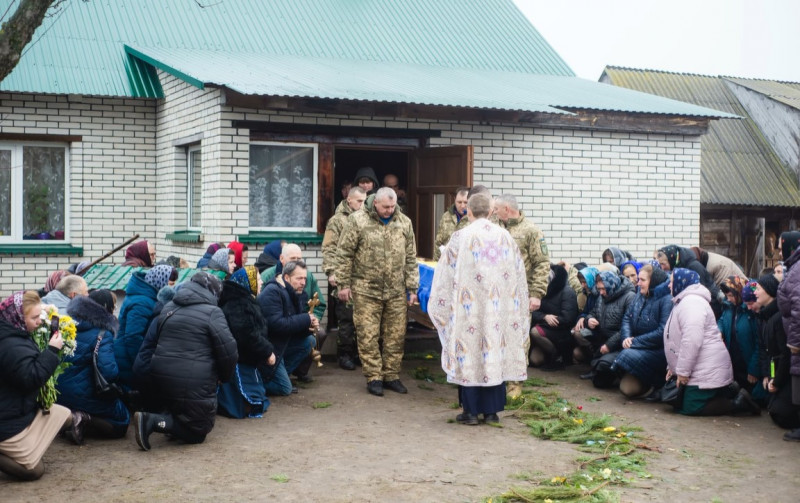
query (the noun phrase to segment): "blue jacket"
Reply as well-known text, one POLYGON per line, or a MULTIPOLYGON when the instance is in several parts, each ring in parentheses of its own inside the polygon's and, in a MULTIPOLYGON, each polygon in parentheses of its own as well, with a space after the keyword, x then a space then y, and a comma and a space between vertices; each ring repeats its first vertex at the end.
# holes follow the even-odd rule
POLYGON ((257 299, 268 326, 269 339, 275 345, 278 352, 282 353, 282 350, 291 339, 296 338, 307 337, 310 333, 311 320, 307 310, 307 295, 304 291, 300 296, 291 289, 279 284, 276 280, 272 280, 266 286, 257 299))
POLYGON ((624 315, 620 332, 621 339, 619 348, 609 348, 613 351, 621 348, 621 342, 630 337, 635 337, 630 348, 643 349, 663 349, 663 331, 672 309, 673 304, 668 282, 664 282, 654 288, 652 296, 645 296, 638 293, 624 315))
POLYGON ((736 306, 726 300, 723 312, 717 324, 722 334, 734 367, 734 377, 738 383, 743 377, 746 383, 746 374, 760 377, 759 352, 759 340, 758 320, 755 314, 743 304, 736 306), (733 325, 735 317, 735 337, 737 344, 732 347, 733 325))
POLYGON ((128 410, 120 399, 102 400, 94 396, 94 374, 92 358, 100 329, 105 330, 98 352, 98 368, 107 381, 112 382, 118 378, 118 369, 113 350, 113 340, 117 327, 117 320, 100 305, 87 297, 76 296, 67 307, 67 314, 74 318, 77 324, 76 349, 74 354, 65 360, 71 364, 58 379, 57 384, 58 395, 57 402, 73 410, 79 410, 121 425, 127 425, 130 419, 128 410))
POLYGON ((158 293, 153 287, 144 281, 145 273, 140 271, 132 275, 126 289, 126 296, 119 313, 119 331, 114 340, 114 352, 119 369, 119 381, 130 388, 132 384, 132 368, 136 357, 142 344, 144 336, 153 317, 158 293))

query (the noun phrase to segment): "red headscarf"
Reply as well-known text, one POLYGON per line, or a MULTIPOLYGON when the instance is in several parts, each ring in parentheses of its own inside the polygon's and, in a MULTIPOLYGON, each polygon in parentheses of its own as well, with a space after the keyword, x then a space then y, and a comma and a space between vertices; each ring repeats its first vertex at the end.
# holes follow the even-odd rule
POLYGON ((241 268, 243 265, 243 249, 244 245, 239 242, 234 240, 228 244, 227 248, 233 250, 235 254, 235 261, 237 268, 241 268))
POLYGON ((145 239, 129 246, 126 251, 125 256, 126 259, 122 266, 144 267, 149 268, 153 266, 150 255, 148 243, 145 239))
POLYGON ((57 285, 63 277, 70 275, 69 271, 65 270, 58 270, 53 272, 49 275, 44 287, 44 292, 50 292, 55 289, 57 285))
POLYGON ((15 327, 23 331, 27 331, 24 319, 23 302, 23 291, 19 291, 13 293, 13 294, 0 303, 0 318, 15 327))

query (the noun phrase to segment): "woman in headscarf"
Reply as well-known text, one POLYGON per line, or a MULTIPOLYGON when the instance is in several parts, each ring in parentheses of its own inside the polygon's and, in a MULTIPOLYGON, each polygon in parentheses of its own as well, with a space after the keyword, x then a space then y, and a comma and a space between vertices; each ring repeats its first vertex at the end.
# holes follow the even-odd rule
POLYGON ((565 268, 559 265, 551 265, 551 271, 546 293, 538 310, 531 312, 531 339, 530 362, 534 367, 549 366, 556 366, 559 359, 562 363, 571 361, 574 342, 571 334, 571 330, 578 316, 577 297, 574 291, 568 284, 568 274, 565 268))
POLYGON ((118 328, 118 321, 114 316, 115 302, 113 293, 108 290, 95 290, 88 296, 76 296, 67 307, 67 313, 75 320, 77 328, 77 346, 74 354, 65 360, 72 363, 59 378, 57 385, 58 395, 57 402, 73 410, 86 414, 81 428, 74 432, 72 440, 80 446, 83 442, 84 427, 87 435, 107 438, 120 438, 125 436, 130 420, 129 412, 119 397, 98 397, 95 392, 93 354, 96 353, 97 365, 98 369, 109 383, 116 381, 119 372, 113 352, 113 340, 118 328))
POLYGON ((125 255, 125 262, 123 262, 122 266, 142 267, 147 268, 153 267, 156 256, 155 247, 146 240, 142 240, 131 245, 127 248, 125 255))
POLYGON ((156 323, 156 345, 149 367, 150 379, 156 386, 169 412, 164 415, 137 411, 134 417, 135 439, 142 450, 150 450, 150 435, 154 432, 162 433, 187 443, 202 443, 213 428, 217 409, 217 386, 219 381, 226 382, 231 378, 238 358, 236 342, 229 330, 224 314, 217 304, 223 286, 217 277, 201 271, 192 276, 191 280, 181 285, 172 300, 164 308, 156 323))
POLYGON ((674 307, 667 322, 664 334, 664 345, 668 368, 666 379, 676 375, 678 388, 683 387, 683 397, 676 409, 679 413, 687 415, 720 415, 744 412, 760 414, 760 407, 752 399, 749 393, 743 388, 735 395, 735 387, 729 386, 733 381, 733 371, 730 358, 721 337, 710 304, 711 294, 700 282, 700 276, 694 271, 678 267, 673 272, 670 284, 672 291, 674 307))
POLYGON ((266 245, 255 264, 260 273, 269 268, 279 263, 281 251, 284 244, 281 240, 275 240, 266 245))
POLYGON ((233 274, 230 279, 224 281, 219 305, 225 315, 230 331, 236 340, 239 358, 236 370, 230 382, 220 385, 218 396, 220 411, 234 418, 259 417, 266 411, 270 403, 265 392, 263 374, 272 375, 266 367, 275 364, 276 359, 273 346, 268 338, 267 322, 264 318, 256 298, 262 287, 262 280, 255 266, 248 265, 233 274))
POLYGON ((234 270, 237 270, 241 268, 246 264, 248 260, 249 250, 248 246, 240 242, 234 240, 228 244, 227 248, 234 251, 234 264, 235 262, 234 270))
POLYGON ((610 247, 604 251, 602 255, 602 263, 610 263, 620 268, 623 263, 627 261, 636 261, 632 254, 628 252, 617 247, 610 247))
POLYGON ((132 368, 143 341, 146 332, 153 317, 159 290, 168 285, 169 279, 174 268, 168 265, 159 265, 146 272, 138 271, 132 275, 126 288, 126 296, 119 313, 119 331, 114 341, 114 351, 119 370, 119 381, 128 388, 133 388, 133 377, 132 368))
POLYGON ((744 305, 742 298, 742 292, 747 282, 736 274, 726 278, 720 286, 721 290, 726 296, 722 314, 717 324, 722 334, 732 362, 734 379, 740 387, 745 388, 758 400, 766 399, 766 393, 761 384, 761 375, 759 363, 758 324, 757 316, 744 305))
POLYGON ((663 331, 672 308, 668 274, 658 268, 646 263, 639 271, 639 289, 633 301, 625 313, 620 331, 621 343, 621 351, 614 362, 611 370, 621 375, 620 390, 625 396, 631 398, 649 394, 648 390, 661 388, 664 383, 664 369, 666 365, 663 343, 663 331))
POLYGON ((207 249, 203 256, 198 262, 196 268, 200 269, 208 266, 208 263, 212 256, 223 246, 219 243, 212 243, 207 249))
POLYGON ((226 279, 232 273, 235 266, 235 252, 227 248, 221 248, 214 253, 214 254, 208 262, 208 270, 217 270, 226 273, 226 279))
POLYGON ((638 274, 642 266, 642 264, 636 261, 630 260, 622 263, 619 267, 621 275, 629 280, 635 288, 638 286, 638 274))
POLYGON ((39 293, 40 297, 42 297, 55 289, 61 279, 72 274, 66 270, 58 270, 49 274, 43 289, 39 293))
POLYGON ((706 269, 697 259, 694 253, 691 249, 674 245, 668 245, 658 250, 657 255, 657 259, 662 269, 667 272, 673 271, 677 268, 685 268, 693 271, 698 274, 700 282, 705 288, 709 290, 711 297, 710 305, 717 319, 721 316, 724 297, 721 293, 718 286, 714 281, 712 276, 706 269))
POLYGON ((22 480, 36 480, 44 474, 44 465, 41 459, 52 441, 65 424, 71 426, 74 420, 68 409, 57 404, 52 405, 47 414, 43 414, 37 399, 40 389, 54 373, 60 362, 59 353, 64 344, 60 332, 56 331, 49 340, 48 347, 41 352, 30 334, 41 325, 42 304, 36 291, 15 292, 0 304, 0 471, 22 480))

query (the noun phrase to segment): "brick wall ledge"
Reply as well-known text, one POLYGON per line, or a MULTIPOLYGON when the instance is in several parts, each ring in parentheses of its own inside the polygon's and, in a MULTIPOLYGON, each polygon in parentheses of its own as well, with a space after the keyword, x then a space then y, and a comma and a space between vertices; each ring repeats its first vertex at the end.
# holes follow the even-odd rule
POLYGON ((250 244, 267 244, 273 241, 278 240, 299 244, 317 244, 322 243, 324 235, 313 232, 279 231, 259 231, 237 236, 238 240, 243 243, 250 244))
POLYGON ((171 241, 189 243, 199 243, 203 242, 203 235, 198 231, 181 230, 179 231, 175 231, 166 235, 166 239, 171 241))
POLYGON ((83 256, 83 248, 70 245, 66 243, 55 244, 45 243, 40 244, 10 244, 0 245, 0 255, 66 255, 83 256))

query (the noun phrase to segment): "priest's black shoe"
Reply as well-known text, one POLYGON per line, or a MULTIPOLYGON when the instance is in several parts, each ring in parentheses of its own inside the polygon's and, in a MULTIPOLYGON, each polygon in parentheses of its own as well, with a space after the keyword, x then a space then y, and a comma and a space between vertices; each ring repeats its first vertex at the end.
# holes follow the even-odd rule
POLYGON ((383 396, 383 382, 379 380, 372 380, 367 383, 367 388, 369 393, 376 396, 383 396))
POLYGON ((456 420, 458 423, 468 425, 478 425, 479 423, 477 415, 467 413, 457 414, 456 420))
POLYGON ((488 424, 495 423, 499 423, 500 421, 499 416, 496 414, 484 414, 484 422, 488 424))
POLYGON ((407 389, 398 378, 397 380, 385 381, 383 383, 383 387, 390 390, 398 393, 405 394, 409 391, 407 389))

